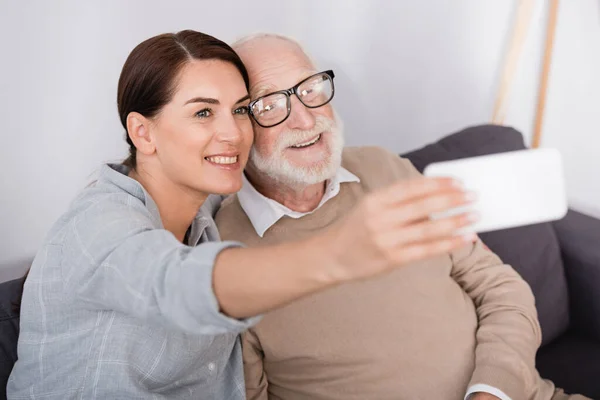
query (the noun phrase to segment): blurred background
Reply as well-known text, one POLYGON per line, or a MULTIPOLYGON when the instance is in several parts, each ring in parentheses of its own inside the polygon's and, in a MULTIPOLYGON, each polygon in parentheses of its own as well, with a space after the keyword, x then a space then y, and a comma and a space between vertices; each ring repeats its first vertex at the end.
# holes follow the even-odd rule
MULTIPOLYGON (((333 103, 344 119, 348 145, 378 144, 398 153, 415 149, 460 129, 490 121, 518 6, 518 0, 393 0, 216 1, 194 0, 166 1, 118 0, 89 1, 0 0, 0 108, 2 145, 0 149, 0 267, 5 268, 33 256, 52 223, 63 213, 71 200, 92 178, 101 163, 122 160, 127 150, 116 109, 116 90, 119 72, 129 52, 141 41, 159 33, 191 29, 202 31, 229 42, 245 34, 267 31, 290 35, 303 43, 322 69, 334 69, 336 74, 336 97, 333 103)), ((600 12, 598 0, 563 0, 560 4, 543 130, 542 147, 558 147, 565 159, 569 199, 574 207, 600 217, 600 131, 596 122, 600 114, 600 12)), ((512 88, 505 123, 521 131, 529 142, 532 133, 549 1, 537 0, 512 88)))

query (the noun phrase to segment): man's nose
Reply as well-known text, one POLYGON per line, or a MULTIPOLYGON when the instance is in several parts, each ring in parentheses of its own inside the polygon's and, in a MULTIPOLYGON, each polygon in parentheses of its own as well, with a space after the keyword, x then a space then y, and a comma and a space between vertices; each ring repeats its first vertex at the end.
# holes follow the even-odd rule
POLYGON ((315 125, 315 117, 309 108, 308 108, 298 100, 295 96, 291 96, 291 112, 287 122, 288 127, 292 129, 304 130, 308 130, 312 129, 315 125))

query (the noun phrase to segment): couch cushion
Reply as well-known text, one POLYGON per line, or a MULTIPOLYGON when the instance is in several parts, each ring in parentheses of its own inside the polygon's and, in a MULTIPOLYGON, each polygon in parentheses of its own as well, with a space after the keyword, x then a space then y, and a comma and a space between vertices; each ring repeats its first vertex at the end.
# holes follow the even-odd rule
POLYGON ((22 278, 0 284, 0 399, 6 398, 6 385, 10 374, 17 359, 17 343, 19 328, 19 316, 15 306, 20 302, 23 284, 25 278, 22 278))
POLYGON ((573 394, 577 393, 585 395, 593 399, 600 399, 600 353, 600 342, 569 332, 554 342, 540 349, 536 358, 536 366, 542 377, 553 381, 557 387, 561 387, 568 393, 573 394))
MULTIPOLYGON (((530 285, 535 296, 538 313, 543 335, 543 344, 551 342, 569 327, 569 300, 566 279, 558 241, 552 223, 546 223, 480 234, 481 239, 508 264, 512 266, 530 285)), ((430 163, 516 150, 525 148, 522 134, 511 128, 492 125, 484 125, 469 128, 446 137, 435 143, 403 155, 411 161, 421 172, 430 163)))

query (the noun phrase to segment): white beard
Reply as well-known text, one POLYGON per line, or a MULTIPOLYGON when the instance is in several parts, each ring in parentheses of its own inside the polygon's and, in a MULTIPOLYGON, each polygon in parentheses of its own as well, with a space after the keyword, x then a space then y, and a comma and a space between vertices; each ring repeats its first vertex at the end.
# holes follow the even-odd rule
POLYGON ((256 170, 266 175, 277 182, 293 187, 302 187, 319 183, 326 181, 334 177, 341 165, 344 143, 343 124, 338 115, 334 113, 334 120, 328 118, 321 115, 316 116, 315 126, 311 130, 305 131, 295 130, 282 132, 271 155, 265 156, 260 153, 254 145, 251 149, 249 161, 256 170), (322 132, 326 132, 329 137, 328 146, 329 156, 321 161, 305 167, 295 165, 285 158, 285 150, 296 143, 302 143, 316 136, 322 132))

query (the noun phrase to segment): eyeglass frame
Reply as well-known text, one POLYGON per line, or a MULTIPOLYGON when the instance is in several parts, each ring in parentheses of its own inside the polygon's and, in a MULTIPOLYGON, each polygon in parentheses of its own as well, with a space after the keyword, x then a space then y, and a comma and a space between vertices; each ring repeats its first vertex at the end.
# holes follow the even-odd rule
POLYGON ((294 94, 300 102, 303 105, 308 108, 313 109, 325 106, 333 99, 335 93, 334 74, 333 70, 328 70, 316 73, 304 79, 289 89, 272 92, 263 95, 249 103, 248 108, 248 112, 256 123, 263 128, 272 128, 286 121, 291 114, 291 95, 294 94), (284 94, 287 99, 287 113, 284 119, 279 122, 272 125, 262 125, 257 119, 252 110, 253 106, 262 99, 269 96, 274 95, 275 94, 284 94), (328 76, 331 83, 331 97, 324 103, 317 106, 309 106, 302 101, 297 91, 300 86, 304 83, 315 77, 324 74, 328 76))

